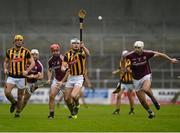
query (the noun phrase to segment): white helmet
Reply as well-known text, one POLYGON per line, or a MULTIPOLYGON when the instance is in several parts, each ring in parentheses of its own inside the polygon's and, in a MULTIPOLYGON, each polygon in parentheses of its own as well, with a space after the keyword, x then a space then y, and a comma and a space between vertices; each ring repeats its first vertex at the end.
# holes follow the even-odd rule
POLYGON ((142 50, 144 47, 144 42, 142 41, 137 41, 134 43, 134 47, 140 47, 142 50))
POLYGON ((75 38, 71 39, 70 43, 71 41, 71 45, 73 43, 80 43, 80 40, 78 38, 75 38))
POLYGON ((31 52, 31 54, 39 54, 39 51, 36 49, 32 49, 31 52))
POLYGON ((127 50, 123 50, 125 51, 122 51, 122 56, 123 56, 127 53, 129 52, 127 50))

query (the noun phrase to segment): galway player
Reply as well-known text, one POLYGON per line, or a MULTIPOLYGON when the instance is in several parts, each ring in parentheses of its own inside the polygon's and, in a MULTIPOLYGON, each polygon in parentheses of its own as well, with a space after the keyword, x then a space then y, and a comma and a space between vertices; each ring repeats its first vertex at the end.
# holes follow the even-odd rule
MULTIPOLYGON (((160 105, 154 96, 151 89, 151 82, 152 76, 150 67, 149 63, 149 59, 150 59, 153 57, 160 57, 164 58, 168 60, 172 63, 177 63, 179 62, 177 59, 169 57, 168 55, 156 51, 148 50, 144 50, 144 42, 140 41, 136 41, 134 44, 134 51, 130 52, 129 53, 125 55, 123 59, 129 59, 131 62, 131 66, 133 78, 133 82, 136 92, 138 98, 143 107, 144 107, 149 114, 149 118, 152 118, 156 116, 149 106, 146 101, 145 94, 147 94, 151 99, 157 110, 161 109, 160 108, 160 105)), ((124 63, 122 66, 124 67, 124 63)))
POLYGON ((21 112, 26 105, 32 94, 38 87, 36 85, 37 81, 43 79, 44 76, 43 71, 43 66, 39 59, 39 51, 36 49, 32 49, 31 52, 31 54, 35 62, 35 65, 31 70, 26 77, 27 77, 27 79, 28 87, 23 98, 21 112))
POLYGON ((54 70, 54 77, 52 82, 51 87, 49 94, 49 114, 48 118, 54 118, 55 99, 55 97, 61 89, 61 91, 63 91, 64 83, 65 82, 67 78, 65 70, 66 70, 66 66, 63 65, 63 59, 64 61, 63 57, 64 58, 60 53, 60 45, 56 43, 55 43, 51 45, 50 48, 52 55, 53 56, 49 59, 48 64, 48 74, 47 72, 48 78, 48 82, 50 85, 51 81, 51 80, 53 72, 54 70))

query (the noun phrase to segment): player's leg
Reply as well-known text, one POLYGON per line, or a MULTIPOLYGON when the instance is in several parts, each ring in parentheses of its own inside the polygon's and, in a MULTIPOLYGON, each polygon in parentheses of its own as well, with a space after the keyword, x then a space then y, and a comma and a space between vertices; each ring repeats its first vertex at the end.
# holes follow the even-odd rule
POLYGON ((143 78, 139 80, 133 80, 134 88, 136 92, 136 94, 141 104, 145 109, 148 113, 149 114, 149 118, 153 118, 155 116, 154 113, 149 106, 146 100, 144 89, 143 91, 142 89, 145 82, 143 82, 144 79, 143 78))
POLYGON ((91 81, 86 73, 84 76, 84 81, 87 86, 88 87, 92 89, 93 89, 93 87, 91 81))
POLYGON ((160 110, 160 105, 154 96, 152 91, 151 88, 151 80, 145 80, 143 85, 142 89, 151 99, 157 110, 160 110))
POLYGON ((60 103, 61 103, 64 97, 64 92, 61 92, 60 90, 60 95, 58 100, 57 103, 57 107, 59 108, 60 107, 60 103))
POLYGON ((130 89, 130 91, 129 89, 127 93, 128 97, 130 106, 130 110, 129 115, 134 114, 134 93, 132 89, 130 89))
POLYGON ((116 107, 116 108, 113 112, 112 114, 117 115, 115 114, 119 114, 120 110, 121 98, 121 97, 124 91, 124 89, 121 89, 119 93, 117 93, 116 107))
POLYGON ((17 103, 17 102, 14 98, 11 92, 12 92, 12 90, 15 86, 15 79, 10 77, 8 77, 7 80, 6 84, 6 88, 4 88, 4 92, 6 97, 11 103, 10 109, 10 113, 13 113, 16 107, 17 103))
POLYGON ((26 89, 25 91, 22 102, 21 111, 24 109, 27 104, 27 103, 29 100, 31 96, 31 95, 26 89))
POLYGON ((69 76, 65 85, 64 95, 64 99, 68 108, 70 112, 70 115, 67 117, 72 118, 73 111, 74 105, 73 98, 72 100, 71 94, 74 86, 74 82, 71 76, 69 76))
POLYGON ((73 89, 71 93, 71 96, 75 104, 73 111, 73 116, 77 115, 79 110, 80 105, 79 104, 79 96, 83 85, 84 79, 83 75, 78 75, 80 76, 74 76, 73 79, 74 85, 73 89))
POLYGON ((69 117, 71 117, 73 113, 74 104, 73 101, 71 97, 71 93, 73 88, 69 87, 70 88, 65 88, 64 93, 64 99, 69 110, 71 114, 69 117))
POLYGON ((75 105, 73 111, 73 115, 76 115, 78 112, 80 106, 79 102, 79 98, 81 91, 82 86, 77 85, 75 86, 74 87, 71 93, 71 96, 73 100, 75 105))
POLYGON ((12 92, 12 90, 15 86, 16 85, 12 84, 7 83, 7 86, 4 90, 5 95, 8 100, 12 103, 15 103, 16 101, 13 96, 11 92, 12 92))
POLYGON ((55 102, 55 98, 59 91, 59 88, 54 85, 52 85, 49 93, 49 114, 48 118, 54 118, 54 114, 55 102))
POLYGON ((6 97, 11 103, 10 109, 10 113, 13 113, 17 105, 17 102, 14 98, 11 92, 12 92, 12 89, 16 86, 13 84, 6 83, 8 84, 5 86, 7 86, 4 91, 6 97))
POLYGON ((26 89, 22 88, 24 89, 21 88, 18 88, 18 94, 17 101, 17 105, 16 112, 14 117, 17 118, 15 117, 20 117, 21 110, 23 102, 23 97, 25 93, 26 89))
POLYGON ((31 89, 35 87, 35 85, 30 83, 29 82, 27 87, 29 88, 26 88, 22 101, 21 112, 27 104, 32 94, 36 89, 31 89))
POLYGON ((146 100, 145 96, 145 92, 142 90, 140 90, 136 92, 138 98, 141 104, 145 109, 148 113, 149 114, 149 118, 153 118, 155 116, 154 113, 149 106, 146 100))
POLYGON ((16 80, 16 85, 18 89, 17 105, 16 112, 14 117, 20 117, 20 114, 22 110, 21 111, 23 104, 23 102, 26 90, 26 82, 25 78, 20 78, 16 80))
POLYGON ((84 106, 84 107, 88 108, 87 104, 86 104, 84 96, 84 91, 85 87, 83 86, 81 89, 79 96, 82 101, 82 103, 84 106))

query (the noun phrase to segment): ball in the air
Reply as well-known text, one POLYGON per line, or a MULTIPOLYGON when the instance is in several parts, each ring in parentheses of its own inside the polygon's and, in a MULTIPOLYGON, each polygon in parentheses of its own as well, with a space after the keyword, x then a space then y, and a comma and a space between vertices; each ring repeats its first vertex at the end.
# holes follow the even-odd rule
POLYGON ((102 20, 102 16, 98 16, 98 20, 102 20))

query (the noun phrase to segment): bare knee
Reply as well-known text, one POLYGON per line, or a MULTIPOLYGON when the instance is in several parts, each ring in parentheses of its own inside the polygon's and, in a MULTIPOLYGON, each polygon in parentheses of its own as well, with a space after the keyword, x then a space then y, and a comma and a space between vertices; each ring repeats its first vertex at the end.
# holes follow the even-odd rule
POLYGON ((7 89, 5 89, 4 92, 6 96, 11 95, 11 90, 7 89))
POLYGON ((121 95, 119 93, 117 96, 117 99, 120 99, 121 97, 121 95))
POLYGON ((55 98, 56 97, 52 94, 50 94, 49 97, 50 100, 54 100, 55 98))
POLYGON ((73 92, 71 95, 72 98, 76 98, 76 96, 73 92))

